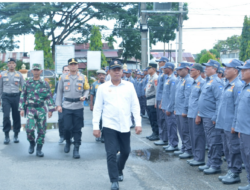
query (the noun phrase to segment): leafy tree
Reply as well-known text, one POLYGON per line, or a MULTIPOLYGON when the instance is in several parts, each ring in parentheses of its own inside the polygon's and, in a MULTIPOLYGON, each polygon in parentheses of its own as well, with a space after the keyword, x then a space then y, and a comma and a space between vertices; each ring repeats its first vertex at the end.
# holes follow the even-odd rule
POLYGON ((245 15, 243 26, 242 32, 241 36, 242 36, 241 40, 240 51, 239 59, 243 61, 245 61, 250 58, 250 51, 249 53, 250 49, 250 18, 249 18, 246 16, 245 15))
POLYGON ((241 36, 236 35, 232 35, 234 36, 229 37, 225 40, 220 40, 214 45, 213 49, 217 50, 218 54, 219 53, 223 50, 236 50, 240 48, 241 38, 241 36))
POLYGON ((202 50, 199 54, 197 54, 195 61, 197 63, 199 63, 200 60, 203 55, 207 53, 207 50, 206 49, 202 50))
POLYGON ((213 54, 213 56, 214 54, 216 58, 219 59, 220 59, 220 53, 215 49, 210 49, 209 52, 213 54))
POLYGON ((49 39, 51 39, 52 55, 54 59, 55 45, 61 45, 71 34, 82 33, 85 35, 89 32, 89 27, 88 22, 92 19, 104 20, 115 19, 117 16, 126 12, 125 6, 132 5, 131 3, 102 3, 90 2, 65 3, 57 2, 41 2, 25 3, 19 2, 21 3, 0 3, 0 41, 1 39, 0 47, 2 51, 14 49, 18 43, 13 41, 13 37, 25 34, 35 34, 36 32, 40 32, 49 39), (3 40, 5 40, 3 44, 3 40))
POLYGON ((114 43, 118 42, 115 40, 113 35, 109 35, 111 36, 107 36, 105 39, 108 43, 108 45, 110 49, 114 49, 113 43, 114 43))
POLYGON ((103 55, 103 51, 102 49, 103 45, 101 39, 102 37, 98 26, 93 26, 92 30, 91 31, 90 41, 89 50, 92 51, 101 51, 101 66, 106 66, 107 64, 106 58, 104 54, 103 55))
POLYGON ((212 60, 217 60, 215 55, 208 51, 204 54, 203 54, 199 61, 199 63, 206 63, 209 61, 207 60, 214 59, 212 60))
POLYGON ((41 32, 37 32, 35 35, 35 48, 33 49, 38 50, 43 50, 44 54, 44 68, 47 69, 54 69, 54 65, 52 56, 50 44, 51 43, 50 39, 49 41, 47 36, 46 36, 41 32))

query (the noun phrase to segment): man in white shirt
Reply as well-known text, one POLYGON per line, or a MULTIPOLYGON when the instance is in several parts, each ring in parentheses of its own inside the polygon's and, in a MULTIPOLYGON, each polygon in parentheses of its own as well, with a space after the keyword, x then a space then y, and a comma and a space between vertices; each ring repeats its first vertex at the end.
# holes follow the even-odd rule
POLYGON ((123 71, 121 62, 117 60, 111 62, 109 67, 110 71, 111 80, 103 84, 99 87, 96 95, 96 99, 94 108, 93 113, 93 135, 98 138, 101 133, 99 129, 99 122, 102 115, 103 127, 103 133, 105 140, 105 147, 107 154, 108 171, 111 183, 111 190, 118 190, 119 186, 118 181, 123 181, 123 172, 124 167, 129 155, 130 151, 130 139, 131 113, 133 113, 136 125, 135 130, 136 134, 140 134, 142 130, 141 125, 140 108, 139 103, 136 92, 132 83, 122 80, 121 79, 123 71), (120 156, 118 160, 116 160, 116 155, 119 150, 120 152, 120 156))

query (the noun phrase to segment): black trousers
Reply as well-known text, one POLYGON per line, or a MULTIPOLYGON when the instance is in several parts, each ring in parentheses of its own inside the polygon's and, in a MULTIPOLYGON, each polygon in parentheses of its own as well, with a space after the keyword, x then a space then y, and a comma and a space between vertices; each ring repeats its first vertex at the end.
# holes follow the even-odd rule
POLYGON ((150 106, 147 106, 147 108, 149 119, 153 133, 156 133, 154 134, 159 135, 159 131, 157 121, 157 114, 156 109, 154 105, 150 106))
POLYGON ((64 121, 64 137, 66 141, 71 139, 70 138, 73 136, 74 138, 74 143, 80 145, 81 143, 81 138, 82 134, 81 129, 84 125, 83 120, 83 109, 84 108, 75 110, 65 109, 64 107, 63 111, 64 121))
POLYGON ((20 132, 21 124, 20 112, 18 110, 20 96, 15 96, 11 97, 6 95, 3 92, 2 98, 3 116, 3 132, 8 133, 11 129, 10 112, 10 107, 12 110, 13 126, 13 130, 15 133, 19 133, 20 132))
POLYGON ((62 111, 62 113, 58 112, 58 119, 59 131, 59 135, 60 137, 64 137, 64 116, 62 111))
POLYGON ((118 182, 119 171, 122 171, 129 156, 130 150, 131 152, 130 143, 130 132, 124 133, 119 132, 115 130, 105 127, 103 127, 103 133, 105 140, 105 147, 107 155, 107 159, 108 171, 111 183, 112 182, 118 182), (120 150, 120 156, 118 160, 118 162, 116 157, 117 153, 117 150, 120 150))

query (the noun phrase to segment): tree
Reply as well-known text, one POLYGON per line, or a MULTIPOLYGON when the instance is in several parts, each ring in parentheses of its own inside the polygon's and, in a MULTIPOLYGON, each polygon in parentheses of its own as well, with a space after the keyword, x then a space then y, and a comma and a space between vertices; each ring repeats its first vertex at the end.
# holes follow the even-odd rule
POLYGON ((242 34, 241 33, 242 39, 241 37, 240 52, 239 59, 243 61, 247 61, 245 60, 249 59, 250 55, 249 56, 250 52, 249 53, 250 49, 250 18, 249 18, 246 16, 245 16, 243 25, 242 34))
POLYGON ((14 46, 17 46, 17 42, 13 42, 13 37, 25 34, 35 34, 36 32, 40 32, 49 39, 51 39, 52 55, 54 59, 55 45, 61 45, 71 34, 80 33, 86 34, 89 30, 87 23, 92 19, 105 20, 116 19, 118 15, 126 12, 125 7, 133 4, 129 3, 107 3, 85 2, 70 3, 50 2, 42 3, 44 2, 36 2, 34 3, 0 3, 0 40, 6 40, 4 44, 0 43, 2 51, 14 49, 14 46))
POLYGON ((199 63, 203 64, 201 63, 206 63, 209 61, 207 60, 214 59, 212 60, 217 60, 215 56, 215 55, 208 51, 204 54, 203 54, 199 61, 199 63))
POLYGON ((220 53, 215 49, 210 49, 209 52, 213 54, 214 56, 215 54, 216 59, 220 59, 220 53))
POLYGON ((108 45, 110 49, 114 49, 113 43, 114 43, 118 42, 115 40, 113 35, 109 35, 111 36, 107 36, 105 39, 108 43, 108 45))
POLYGON ((95 26, 93 26, 91 32, 90 41, 89 50, 92 51, 101 51, 101 65, 102 67, 107 65, 107 63, 105 55, 104 56, 102 48, 103 46, 101 39, 102 37, 100 32, 99 27, 95 26))
POLYGON ((229 37, 225 40, 220 40, 214 45, 213 49, 217 50, 218 54, 219 53, 223 50, 238 50, 240 47, 241 40, 241 36, 236 35, 232 35, 234 36, 229 37))
POLYGON ((206 49, 202 50, 199 54, 197 54, 195 61, 197 63, 199 63, 200 60, 203 55, 207 53, 207 50, 206 49))
POLYGON ((37 32, 35 35, 35 48, 33 49, 38 50, 43 50, 44 54, 44 68, 49 69, 54 69, 54 64, 52 56, 50 44, 51 42, 46 35, 45 37, 44 34, 41 32, 37 32))

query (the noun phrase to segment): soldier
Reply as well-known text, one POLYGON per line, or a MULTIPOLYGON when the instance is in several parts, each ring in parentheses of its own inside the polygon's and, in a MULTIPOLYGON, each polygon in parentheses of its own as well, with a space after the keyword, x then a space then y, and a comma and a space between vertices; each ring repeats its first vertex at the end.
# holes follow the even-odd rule
POLYGON ((248 185, 243 187, 243 186, 238 188, 238 190, 250 190, 250 116, 249 118, 250 112, 250 108, 249 110, 250 104, 250 99, 249 101, 250 95, 250 60, 247 60, 244 65, 245 66, 240 66, 237 68, 241 69, 242 74, 242 78, 245 82, 245 83, 240 93, 237 101, 236 110, 236 114, 235 119, 233 125, 233 130, 237 132, 239 137, 240 142, 240 146, 241 156, 244 163, 247 174, 248 185))
POLYGON ((63 107, 64 119, 64 124, 65 130, 64 128, 66 144, 64 148, 64 153, 69 153, 70 149, 71 141, 70 142, 71 135, 71 131, 73 131, 74 143, 73 158, 77 159, 80 158, 79 149, 81 142, 81 138, 82 134, 81 129, 84 125, 83 120, 83 101, 88 97, 89 91, 89 86, 88 81, 86 76, 82 74, 77 72, 78 68, 78 63, 76 59, 73 58, 68 60, 68 64, 70 73, 62 76, 60 82, 59 80, 56 102, 58 112, 62 112, 62 106, 63 107), (62 102, 62 98, 64 95, 64 100, 63 105, 62 102))
MULTIPOLYGON (((93 111, 94 103, 95 103, 96 95, 98 89, 100 85, 102 85, 105 81, 106 72, 103 70, 99 70, 95 73, 97 73, 98 81, 94 82, 92 85, 90 92, 90 110, 93 111)), ((104 143, 104 137, 102 133, 101 138, 96 138, 96 141, 102 141, 100 142, 104 143)), ((102 132, 102 119, 101 119, 99 127, 102 132)))
POLYGON ((157 67, 157 63, 153 61, 152 60, 149 64, 148 71, 149 76, 150 74, 150 78, 147 84, 146 89, 147 108, 149 119, 151 126, 153 132, 152 135, 145 137, 150 140, 151 138, 154 139, 159 139, 159 131, 157 121, 157 115, 155 106, 156 102, 156 97, 157 81, 158 75, 157 77, 156 71, 157 67))
MULTIPOLYGON (((14 143, 18 143, 19 142, 18 137, 18 133, 20 132, 21 124, 20 114, 18 110, 18 106, 20 97, 20 90, 22 87, 24 83, 24 81, 23 77, 21 73, 17 71, 15 71, 16 63, 15 59, 11 58, 10 58, 7 65, 9 69, 7 70, 9 71, 3 71, 0 75, 0 100, 2 97, 3 117, 3 132, 5 133, 5 137, 4 144, 9 144, 10 140, 9 135, 9 131, 11 130, 10 111, 10 107, 12 111, 13 124, 14 138, 14 143)), ((1 101, 0 104, 1 106, 1 101)))
POLYGON ((46 81, 42 81, 40 77, 42 70, 41 64, 33 64, 32 67, 33 78, 28 79, 23 87, 22 93, 20 98, 19 107, 20 114, 23 118, 26 111, 27 117, 27 123, 25 127, 27 134, 27 138, 30 143, 29 154, 33 154, 36 143, 37 143, 36 156, 43 157, 44 155, 42 151, 42 147, 43 147, 46 130, 47 125, 46 120, 46 113, 47 111, 46 104, 49 110, 48 114, 48 118, 52 117, 53 110, 55 112, 55 107, 49 85, 46 81), (35 129, 37 126, 37 138, 35 143, 35 129))
POLYGON ((181 139, 182 141, 182 147, 180 151, 174 151, 175 155, 179 155, 179 158, 184 159, 192 157, 192 150, 189 131, 187 113, 188 115, 188 106, 189 98, 191 91, 191 84, 192 86, 194 80, 190 77, 189 72, 189 63, 183 62, 182 62, 178 68, 175 69, 178 70, 179 75, 181 78, 178 83, 176 87, 175 98, 175 112, 177 124, 178 131, 181 139))
POLYGON ((189 130, 192 148, 193 159, 192 160, 188 160, 188 163, 192 166, 197 166, 204 165, 205 163, 205 149, 206 141, 204 129, 202 122, 198 125, 195 124, 195 120, 197 115, 198 109, 198 103, 199 97, 201 93, 201 89, 205 83, 205 80, 201 77, 201 73, 204 72, 201 64, 196 63, 191 67, 190 71, 190 75, 194 80, 191 87, 191 91, 189 99, 188 112, 188 116, 187 114, 188 120, 189 130))
POLYGON ((176 83, 177 79, 174 74, 173 72, 175 67, 173 63, 167 62, 163 68, 164 68, 164 72, 167 77, 165 82, 164 85, 162 97, 161 106, 165 119, 165 124, 167 131, 165 134, 168 135, 168 146, 163 146, 163 149, 165 149, 165 151, 170 152, 178 150, 178 141, 176 119, 174 114, 175 94, 176 83))
POLYGON ((221 101, 219 107, 218 111, 218 115, 215 128, 224 130, 224 136, 223 143, 224 153, 227 160, 228 166, 228 173, 224 176, 219 176, 219 180, 226 184, 231 184, 235 183, 240 182, 239 174, 241 173, 242 167, 242 161, 240 151, 240 142, 238 137, 238 133, 232 130, 232 125, 234 118, 235 114, 235 110, 236 101, 241 90, 243 86, 242 82, 238 79, 238 71, 237 67, 242 65, 238 60, 234 59, 228 64, 222 64, 226 67, 225 72, 225 76, 229 81, 226 85, 222 93, 221 101))
POLYGON ((206 70, 205 70, 207 78, 206 83, 203 85, 201 94, 199 99, 198 106, 199 107, 197 116, 196 117, 196 125, 198 125, 202 122, 204 127, 208 148, 209 146, 208 156, 207 164, 203 166, 199 166, 199 170, 204 172, 204 174, 211 174, 220 173, 221 171, 220 167, 222 163, 221 159, 222 153, 222 147, 221 130, 214 127, 216 122, 219 104, 223 87, 222 81, 219 79, 216 73, 220 66, 220 65, 217 61, 210 59, 207 63, 202 64, 206 66, 206 70))

